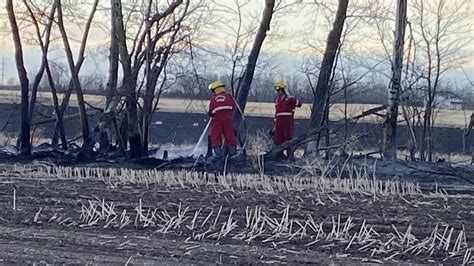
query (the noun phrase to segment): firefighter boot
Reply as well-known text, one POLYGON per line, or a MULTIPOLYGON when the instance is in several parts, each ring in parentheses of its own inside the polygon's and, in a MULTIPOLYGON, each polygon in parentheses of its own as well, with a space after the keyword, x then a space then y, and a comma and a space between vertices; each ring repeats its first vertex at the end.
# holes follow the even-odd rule
POLYGON ((236 155, 236 147, 234 146, 229 146, 228 149, 228 156, 231 157, 235 155, 236 155))
POLYGON ((290 147, 286 149, 287 153, 287 159, 292 161, 293 159, 294 161, 294 149, 291 147, 290 147))
POLYGON ((236 153, 236 147, 234 146, 226 146, 224 149, 223 155, 230 158, 231 157, 235 155, 236 153))
POLYGON ((219 148, 213 148, 214 156, 214 158, 221 158, 223 156, 223 152, 221 147, 217 147, 219 148))

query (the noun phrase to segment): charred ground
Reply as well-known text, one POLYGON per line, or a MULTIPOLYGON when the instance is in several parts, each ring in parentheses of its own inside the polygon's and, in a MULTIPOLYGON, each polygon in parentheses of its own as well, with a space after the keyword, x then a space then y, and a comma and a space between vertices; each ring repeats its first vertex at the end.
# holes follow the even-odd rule
MULTIPOLYGON (((186 144, 195 144, 207 124, 208 118, 207 114, 189 113, 191 112, 179 113, 157 111, 153 116, 150 128, 150 142, 156 146, 167 144, 181 145, 186 144)), ((460 154, 470 147, 472 135, 463 140, 464 129, 459 128, 435 127, 433 131, 435 152, 442 153, 456 153, 460 154)), ((381 124, 348 122, 348 136, 364 136, 355 143, 355 148, 361 150, 381 150, 383 129, 381 124)), ((52 127, 54 119, 52 107, 40 104, 37 108, 38 118, 33 123, 34 136, 46 140, 52 136, 52 127)), ((0 110, 4 115, 0 116, 0 121, 4 134, 15 137, 13 134, 19 130, 19 124, 13 122, 19 118, 19 105, 0 103, 0 110)), ((245 129, 250 136, 259 132, 266 132, 272 127, 273 119, 269 117, 246 116, 245 121, 245 129)), ((78 116, 65 120, 65 125, 68 136, 72 139, 80 138, 80 125, 78 116)), ((330 145, 337 144, 343 142, 345 126, 340 123, 332 129, 330 145)), ((402 149, 407 148, 408 132, 406 126, 399 124, 398 131, 397 146, 402 149)), ((305 132, 308 123, 308 119, 295 119, 295 134, 305 132)), ((77 108, 69 107, 65 115, 69 116, 77 114, 77 108)), ((95 123, 97 117, 91 116, 91 124, 95 123)))
MULTIPOLYGON (((284 184, 290 177, 261 177, 249 175, 221 178, 203 173, 183 171, 123 170, 106 168, 62 168, 59 172, 42 161, 27 165, 2 165, 1 170, 0 195, 0 229, 1 260, 5 263, 178 263, 270 263, 274 262, 293 263, 321 263, 414 262, 419 263, 440 262, 460 264, 472 261, 471 256, 474 220, 474 196, 445 195, 444 187, 467 186, 459 183, 437 184, 398 183, 402 188, 397 194, 363 185, 372 182, 367 179, 352 189, 342 190, 329 186, 333 179, 316 179, 301 175, 306 181, 298 185, 284 184), (253 181, 245 187, 237 184, 240 177, 253 181)), ((392 181, 377 180, 381 187, 389 188, 392 181)))
MULTIPOLYGON (((207 164, 185 159, 170 163, 155 159, 133 161, 113 156, 100 156, 87 160, 78 160, 76 150, 70 153, 52 152, 37 152, 31 158, 20 159, 6 155, 0 157, 4 163, 0 168, 0 261, 4 263, 206 263, 348 263, 381 262, 448 263, 459 264, 473 262, 472 251, 474 211, 474 190, 469 170, 456 168, 446 164, 430 165, 389 165, 366 158, 352 161, 350 170, 344 170, 346 157, 331 161, 266 162, 265 175, 250 162, 231 162, 226 166, 227 175, 242 174, 247 178, 255 181, 256 186, 240 187, 214 176, 224 174, 224 164, 207 164), (371 183, 404 182, 416 190, 391 193, 360 187, 352 190, 328 189, 314 184, 334 180, 360 180, 371 183), (62 166, 80 174, 47 174, 37 169, 62 166), (171 183, 143 178, 153 171, 150 176, 168 174, 171 178, 181 176, 183 181, 171 183), (97 167, 109 173, 107 178, 96 175, 84 177, 82 170, 97 167), (125 167, 135 172, 134 177, 124 179, 110 173, 125 167), (298 180, 303 179, 300 189, 292 188, 284 180, 298 180), (327 173, 332 162, 335 166, 333 173, 327 173), (193 175, 195 179, 191 183, 185 175, 193 175), (376 180, 372 180, 372 171, 377 172, 376 180)), ((201 114, 156 112, 150 134, 153 143, 191 144, 198 139, 207 121, 207 116, 201 114)), ((435 132, 440 138, 437 147, 445 152, 461 152, 463 147, 459 129, 439 128, 435 132)), ((350 134, 370 133, 358 142, 360 148, 377 147, 382 129, 377 124, 354 124, 349 126, 350 134)), ((272 118, 246 117, 249 134, 271 127, 272 118)), ((37 128, 43 137, 50 136, 50 124, 41 124, 37 128)), ((79 132, 73 119, 66 124, 69 132, 79 132)), ((297 131, 303 131, 307 121, 296 120, 297 131)), ((15 125, 7 122, 5 130, 15 131, 15 125)), ((0 105, 4 112, 10 112, 12 105, 0 105)), ((339 141, 342 135, 338 131, 332 140, 339 141)), ((51 109, 43 107, 38 111, 47 113, 51 109)))

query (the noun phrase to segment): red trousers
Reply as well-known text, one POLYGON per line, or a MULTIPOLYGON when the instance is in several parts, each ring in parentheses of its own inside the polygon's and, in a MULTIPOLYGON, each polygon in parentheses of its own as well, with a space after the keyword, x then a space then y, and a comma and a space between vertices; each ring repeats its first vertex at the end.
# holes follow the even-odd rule
POLYGON ((224 136, 226 146, 228 147, 233 146, 237 146, 237 142, 233 126, 232 120, 231 119, 221 120, 212 118, 211 125, 210 124, 211 130, 211 142, 212 148, 217 148, 222 147, 222 136, 224 136))
POLYGON ((284 143, 284 142, 292 139, 293 138, 294 130, 294 118, 291 116, 280 116, 276 118, 276 119, 274 127, 274 143, 277 145, 284 143))

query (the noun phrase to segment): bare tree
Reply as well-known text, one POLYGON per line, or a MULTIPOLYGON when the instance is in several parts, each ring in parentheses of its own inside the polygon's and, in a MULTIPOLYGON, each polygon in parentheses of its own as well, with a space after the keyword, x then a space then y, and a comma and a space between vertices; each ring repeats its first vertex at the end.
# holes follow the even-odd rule
MULTIPOLYGON (((106 87, 105 96, 106 102, 104 107, 103 116, 99 124, 99 131, 101 135, 101 141, 100 145, 102 149, 108 147, 110 143, 110 139, 108 135, 105 131, 109 126, 111 120, 116 125, 115 115, 116 111, 116 107, 120 101, 120 97, 117 92, 118 76, 119 58, 119 54, 116 31, 115 17, 113 17, 117 15, 111 7, 111 13, 112 17, 111 22, 110 36, 109 59, 109 64, 108 81, 106 87)), ((123 139, 121 139, 120 132, 116 131, 117 137, 122 140, 119 142, 123 144, 123 139)), ((111 0, 111 5, 113 5, 113 1, 111 0)), ((118 127, 114 126, 115 130, 118 127)), ((123 145, 121 145, 124 149, 123 145)))
MULTIPOLYGON (((153 102, 155 96, 158 79, 165 68, 171 56, 178 51, 177 44, 189 38, 188 34, 182 32, 186 31, 183 26, 183 22, 189 14, 190 2, 185 0, 183 9, 176 18, 173 18, 173 22, 169 28, 165 27, 160 28, 157 24, 156 34, 152 38, 150 30, 148 33, 148 44, 146 49, 147 57, 146 88, 143 100, 143 109, 141 118, 142 124, 142 137, 143 149, 145 156, 148 152, 149 135, 149 126, 151 122, 151 116, 154 111, 153 102), (168 32, 172 32, 166 40, 164 40, 164 33, 168 32), (162 42, 160 46, 160 41, 162 42)), ((159 100, 159 95, 161 94, 161 90, 159 90, 155 105, 156 106, 159 100)), ((175 8, 169 10, 174 12, 175 8)), ((149 5, 151 6, 151 0, 149 5)))
MULTIPOLYGON (((321 64, 320 71, 314 94, 312 111, 309 125, 308 132, 316 130, 323 126, 326 110, 325 106, 327 102, 329 87, 329 83, 336 56, 340 43, 346 17, 349 0, 339 0, 336 15, 332 29, 328 35, 326 49, 321 64)), ((318 146, 313 142, 312 144, 308 145, 307 152, 316 152, 318 146)))
MULTIPOLYGON (((266 0, 261 22, 251 50, 249 56, 245 71, 243 77, 242 83, 238 91, 236 100, 239 107, 242 112, 245 110, 247 99, 253 79, 255 68, 262 45, 267 35, 267 33, 270 29, 270 24, 274 10, 275 4, 275 0, 266 0)), ((242 119, 240 113, 236 110, 233 117, 236 128, 239 128, 240 123, 242 119)))
POLYGON ((135 81, 134 83, 130 56, 127 47, 127 41, 123 18, 121 1, 117 0, 112 0, 112 12, 114 12, 113 16, 116 30, 120 62, 121 62, 123 73, 122 89, 126 97, 128 125, 131 158, 140 158, 143 154, 142 145, 139 130, 136 100, 135 81))
POLYGON ((242 77, 245 70, 245 59, 249 52, 249 47, 252 42, 252 38, 258 30, 258 17, 253 13, 247 11, 251 3, 250 0, 235 0, 231 4, 220 1, 214 1, 215 6, 211 6, 212 10, 211 18, 215 21, 211 21, 210 24, 215 25, 218 30, 225 36, 222 41, 229 40, 224 44, 225 48, 223 53, 215 52, 214 53, 223 58, 224 66, 231 62, 230 77, 230 88, 233 96, 237 96, 237 89, 240 85, 242 81, 242 77))
POLYGON ((116 118, 116 108, 120 101, 121 97, 117 90, 119 62, 119 50, 116 26, 116 19, 118 19, 118 12, 113 8, 115 0, 111 0, 111 6, 110 10, 111 14, 110 25, 111 27, 109 31, 110 37, 109 56, 108 54, 109 63, 108 80, 105 91, 105 103, 102 114, 96 126, 82 146, 80 157, 85 156, 90 156, 92 152, 93 148, 99 138, 101 152, 102 151, 107 151, 110 144, 110 125, 113 124, 120 147, 124 153, 126 148, 123 140, 118 128, 116 118))
POLYGON ((17 71, 19 76, 21 87, 21 127, 19 139, 20 149, 20 155, 27 155, 31 154, 30 134, 29 111, 28 113, 29 105, 29 101, 28 97, 29 91, 29 82, 24 64, 23 57, 23 53, 22 46, 17 24, 14 10, 12 0, 6 0, 6 7, 10 24, 13 39, 15 46, 15 56, 17 71))
MULTIPOLYGON (((128 9, 119 1, 112 0, 112 16, 115 36, 119 58, 122 66, 123 76, 122 84, 117 89, 117 95, 125 98, 128 142, 130 143, 130 156, 136 158, 146 155, 148 151, 148 133, 152 115, 157 107, 160 95, 166 81, 166 68, 171 57, 183 51, 187 46, 193 31, 198 25, 195 21, 190 20, 190 15, 201 8, 203 2, 176 0, 165 6, 150 1, 146 2, 145 9, 133 5, 128 9), (140 105, 139 97, 143 97, 143 106, 140 105), (157 91, 158 82, 162 83, 157 91), (132 20, 133 24, 125 25, 132 20), (131 13, 124 13, 125 9, 131 13), (127 37, 134 35, 134 39, 127 37), (191 25, 194 21, 195 25, 191 25)), ((112 100, 106 109, 109 119, 117 107, 118 100, 112 100)), ((104 125, 110 122, 104 115, 100 124, 104 125)), ((114 79, 112 72, 108 79, 114 79)), ((113 82, 109 82, 108 86, 114 86, 113 82)), ((111 64, 111 71, 115 72, 114 68, 111 64)), ((125 132, 120 135, 124 136, 125 132)))
POLYGON ((392 70, 392 77, 388 97, 387 112, 386 119, 384 123, 384 158, 391 160, 396 160, 396 144, 395 146, 398 111, 398 107, 400 100, 402 68, 403 68, 403 61, 404 47, 407 11, 407 0, 397 0, 397 14, 395 34, 395 40, 393 49, 392 70))
MULTIPOLYGON (((352 53, 350 47, 342 47, 351 42, 350 38, 354 35, 353 33, 360 25, 363 20, 371 20, 370 7, 363 5, 362 6, 354 5, 348 7, 345 24, 336 53, 331 74, 331 78, 329 79, 327 95, 323 120, 322 124, 329 124, 329 114, 334 102, 338 100, 342 91, 344 102, 344 116, 345 126, 343 143, 347 143, 348 125, 347 102, 347 91, 363 79, 378 63, 376 64, 364 73, 362 73, 357 78, 355 73, 351 73, 351 66, 346 66, 343 62, 344 56, 348 62, 351 57, 352 53), (369 14, 366 13, 366 9, 369 9, 369 14)), ((326 158, 330 158, 331 149, 327 149, 330 145, 331 130, 332 128, 328 125, 324 131, 326 158)), ((318 134, 318 138, 316 140, 316 146, 320 151, 320 134, 318 134)), ((311 85, 312 92, 315 93, 316 89, 311 85)), ((332 16, 327 18, 329 22, 332 16)), ((345 148, 345 144, 341 147, 345 148)))
MULTIPOLYGON (((78 103, 79 107, 80 118, 82 131, 82 138, 84 142, 86 141, 89 136, 89 126, 84 100, 82 89, 79 79, 78 71, 75 66, 74 60, 66 31, 64 26, 62 9, 61 0, 56 0, 56 3, 58 11, 57 18, 58 16, 58 24, 60 32, 62 37, 69 68, 71 73, 72 82, 75 89, 78 103)), ((92 18, 97 8, 98 1, 99 0, 95 0, 91 13, 92 18)))
MULTIPOLYGON (((24 5, 26 6, 27 10, 35 28, 37 39, 41 49, 43 53, 48 52, 50 41, 51 31, 53 23, 53 18, 56 8, 55 4, 52 6, 51 11, 47 25, 45 27, 45 32, 44 41, 41 33, 39 28, 39 24, 34 13, 29 4, 27 0, 23 0, 24 5)), ((33 83, 31 89, 31 93, 29 111, 29 120, 31 124, 33 117, 34 109, 36 102, 37 91, 44 74, 46 61, 45 62, 46 58, 43 57, 41 62, 40 67, 36 75, 33 83)))
POLYGON ((415 0, 409 6, 412 14, 410 19, 413 38, 413 51, 412 66, 407 74, 410 81, 409 88, 414 91, 414 95, 421 95, 424 106, 421 111, 413 110, 412 116, 421 129, 421 134, 418 147, 421 161, 433 161, 433 128, 435 124, 436 108, 436 99, 442 85, 444 77, 447 71, 458 68, 467 63, 470 58, 462 51, 472 43, 473 39, 469 33, 473 30, 472 15, 467 8, 468 1, 462 0, 449 1, 443 0, 428 1, 422 0, 415 0))
MULTIPOLYGON (((74 67, 74 71, 78 77, 82 66, 85 59, 85 51, 87 46, 87 42, 95 13, 97 5, 95 5, 95 1, 90 13, 85 24, 79 50, 76 61, 74 67)), ((63 116, 65 111, 69 104, 70 97, 72 92, 75 88, 74 82, 73 82, 72 77, 68 85, 67 90, 64 95, 62 101, 60 109, 63 116)), ((53 133, 52 140, 52 145, 57 147, 58 139, 58 133, 66 131, 61 124, 57 122, 53 133)), ((84 126, 83 128, 83 132, 82 136, 84 140, 84 126)), ((84 108, 84 114, 80 116, 84 116, 85 112, 85 106, 84 108)), ((62 148, 67 149, 67 146, 62 148)))
POLYGON ((30 111, 29 118, 31 123, 33 114, 33 110, 36 99, 36 95, 38 87, 43 75, 45 70, 46 70, 48 82, 51 89, 53 101, 54 108, 57 118, 57 123, 62 126, 60 127, 62 130, 60 133, 62 145, 63 147, 67 147, 67 141, 64 130, 63 121, 63 116, 59 106, 59 102, 55 83, 50 69, 47 55, 50 41, 51 32, 53 21, 54 16, 56 9, 56 4, 53 4, 49 15, 49 19, 45 29, 45 33, 44 42, 40 29, 39 24, 33 11, 28 1, 24 0, 23 2, 27 9, 34 26, 39 44, 42 51, 42 60, 40 68, 33 84, 32 94, 30 102, 30 111))

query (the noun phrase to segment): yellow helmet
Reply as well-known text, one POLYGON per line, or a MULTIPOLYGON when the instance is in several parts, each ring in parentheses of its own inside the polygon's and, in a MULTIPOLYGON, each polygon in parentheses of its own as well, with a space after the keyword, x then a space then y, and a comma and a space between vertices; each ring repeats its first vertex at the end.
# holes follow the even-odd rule
POLYGON ((211 82, 208 87, 209 90, 213 91, 217 94, 225 91, 225 86, 221 81, 217 80, 211 82))
POLYGON ((284 81, 282 80, 277 80, 275 83, 275 90, 283 90, 288 96, 289 92, 288 87, 284 81))

